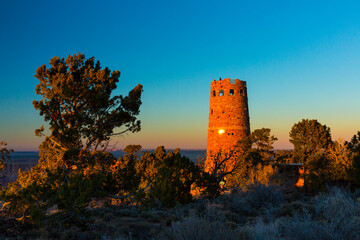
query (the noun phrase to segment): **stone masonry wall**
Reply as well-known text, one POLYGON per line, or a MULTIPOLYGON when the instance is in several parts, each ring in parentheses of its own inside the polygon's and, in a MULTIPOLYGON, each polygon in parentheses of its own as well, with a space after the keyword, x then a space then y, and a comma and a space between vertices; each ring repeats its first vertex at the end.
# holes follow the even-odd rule
POLYGON ((209 119, 207 149, 207 159, 212 154, 214 154, 222 150, 226 151, 232 149, 237 142, 245 136, 250 135, 250 128, 248 104, 246 82, 238 79, 233 80, 229 79, 217 80, 211 82, 210 100, 209 119))

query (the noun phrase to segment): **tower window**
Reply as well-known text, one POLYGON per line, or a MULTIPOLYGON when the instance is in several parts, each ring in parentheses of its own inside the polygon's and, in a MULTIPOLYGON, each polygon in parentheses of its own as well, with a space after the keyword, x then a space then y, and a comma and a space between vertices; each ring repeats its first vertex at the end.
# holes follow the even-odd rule
POLYGON ((230 89, 230 95, 229 93, 230 96, 234 95, 234 89, 230 89))
POLYGON ((243 94, 243 89, 240 89, 240 94, 243 94))
POLYGON ((219 92, 219 96, 224 96, 224 90, 220 90, 219 92))
POLYGON ((214 89, 213 91, 213 97, 217 96, 216 95, 216 91, 214 89))
POLYGON ((226 113, 224 112, 226 111, 222 111, 222 114, 226 113))
POLYGON ((211 114, 213 114, 213 109, 211 109, 211 114))

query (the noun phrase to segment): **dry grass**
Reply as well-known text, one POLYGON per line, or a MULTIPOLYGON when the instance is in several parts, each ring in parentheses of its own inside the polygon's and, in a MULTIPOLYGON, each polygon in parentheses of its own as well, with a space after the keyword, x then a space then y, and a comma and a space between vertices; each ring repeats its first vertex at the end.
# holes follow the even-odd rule
POLYGON ((357 200, 358 194, 352 194, 342 189, 336 188, 331 189, 327 192, 314 197, 298 196, 295 201, 293 196, 286 198, 279 187, 260 185, 255 185, 245 190, 237 189, 212 201, 204 199, 200 199, 187 205, 179 205, 171 209, 143 209, 133 206, 102 207, 89 210, 90 224, 87 229, 72 227, 65 229, 54 228, 49 226, 38 227, 21 224, 15 221, 0 219, 0 238, 37 239, 159 239, 192 239, 196 240, 207 239, 280 239, 286 240, 307 239, 360 239, 360 204, 357 200))

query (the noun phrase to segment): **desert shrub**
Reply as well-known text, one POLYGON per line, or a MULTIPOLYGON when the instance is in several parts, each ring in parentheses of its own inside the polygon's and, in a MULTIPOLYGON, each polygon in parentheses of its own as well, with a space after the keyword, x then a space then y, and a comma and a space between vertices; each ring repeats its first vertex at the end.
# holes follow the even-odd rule
POLYGON ((276 175, 277 169, 275 166, 269 165, 264 165, 258 164, 257 166, 251 169, 252 170, 249 174, 252 181, 251 184, 262 184, 267 185, 271 184, 272 177, 273 177, 275 173, 276 175))
POLYGON ((132 207, 128 208, 118 209, 116 212, 117 215, 125 216, 134 217, 138 217, 138 211, 134 208, 130 208, 132 207))
POLYGON ((261 129, 255 129, 249 136, 245 137, 238 142, 235 146, 236 151, 239 155, 235 161, 239 166, 227 179, 227 187, 246 187, 253 184, 269 184, 272 176, 276 173, 276 168, 270 164, 275 158, 275 154, 273 148, 273 143, 278 139, 270 133, 271 130, 267 128, 263 128, 261 129))
POLYGON ((304 166, 308 174, 305 175, 305 185, 308 191, 314 192, 323 191, 325 190, 326 186, 326 176, 325 174, 327 169, 329 165, 329 161, 326 156, 325 152, 318 152, 308 157, 306 162, 304 166))
POLYGON ((103 220, 107 222, 112 221, 113 220, 115 216, 114 213, 110 212, 108 212, 103 216, 103 220))
POLYGON ((158 147, 153 153, 145 152, 138 164, 137 168, 142 180, 140 186, 143 187, 150 183, 151 185, 148 197, 148 203, 153 206, 159 203, 161 206, 170 207, 174 207, 177 201, 183 205, 192 201, 192 197, 190 193, 191 186, 198 178, 200 174, 199 168, 187 157, 180 154, 180 150, 178 149, 166 152, 165 147, 158 147))
POLYGON ((284 204, 279 208, 278 212, 278 216, 281 217, 293 217, 296 215, 302 215, 306 213, 315 214, 315 206, 312 205, 312 204, 302 201, 297 201, 299 200, 284 204))
POLYGON ((280 188, 280 187, 272 185, 256 184, 258 185, 254 185, 247 190, 246 195, 245 195, 248 203, 253 207, 257 209, 270 207, 271 206, 277 206, 281 204, 285 201, 283 193, 280 188))
POLYGON ((168 231, 165 235, 166 237, 163 239, 184 240, 195 240, 228 239, 234 239, 231 228, 223 222, 219 221, 211 222, 204 217, 194 216, 190 216, 185 218, 178 222, 173 223, 168 231))
POLYGON ((308 214, 300 216, 295 216, 291 218, 287 218, 283 219, 281 226, 283 230, 283 235, 285 239, 299 239, 307 240, 326 239, 330 240, 334 239, 344 239, 342 238, 337 238, 331 230, 330 227, 325 224, 320 223, 312 219, 312 217, 308 214))
POLYGON ((122 234, 116 237, 111 237, 107 235, 102 236, 101 239, 102 240, 116 240, 114 239, 119 240, 132 240, 133 238, 132 239, 132 234, 130 233, 128 234, 122 234))
POLYGON ((325 151, 321 151, 314 154, 308 157, 305 167, 307 169, 308 173, 306 177, 306 183, 308 190, 317 191, 324 191, 327 185, 331 184, 332 185, 345 186, 354 184, 356 181, 356 166, 355 162, 356 156, 348 149, 346 144, 341 140, 333 142, 325 151))
POLYGON ((344 217, 344 215, 350 216, 354 216, 358 215, 360 210, 360 206, 358 202, 354 201, 351 196, 351 193, 345 190, 340 188, 335 187, 328 189, 328 192, 322 193, 314 198, 314 204, 316 208, 317 214, 320 214, 327 219, 332 219, 335 215, 344 217))
POLYGON ((139 186, 141 179, 138 172, 137 173, 135 165, 136 167, 137 160, 133 154, 126 154, 123 156, 118 158, 114 165, 110 166, 111 171, 113 175, 113 178, 111 183, 111 187, 112 187, 123 195, 131 193, 136 191, 139 187, 139 186))
POLYGON ((263 164, 264 159, 262 159, 261 155, 254 151, 250 154, 242 156, 237 159, 240 163, 241 167, 238 168, 231 176, 227 177, 227 187, 240 187, 245 188, 251 185, 258 184, 262 184, 267 185, 272 184, 273 179, 275 175, 276 175, 278 171, 277 167, 270 164, 263 164), (256 162, 260 161, 260 163, 254 164, 251 162, 256 162), (257 160, 253 158, 260 158, 260 160, 257 160))
POLYGON ((267 222, 274 220, 279 214, 281 207, 285 201, 285 199, 281 188, 275 186, 269 185, 270 186, 262 185, 253 185, 246 189, 242 189, 236 188, 227 196, 225 195, 215 201, 224 204, 224 208, 231 212, 226 214, 228 219, 242 225, 246 224, 249 221, 254 217, 259 218, 267 222))
POLYGON ((357 153, 356 155, 355 153, 352 161, 353 169, 353 174, 352 172, 353 178, 355 185, 359 187, 360 185, 360 153, 357 153))
POLYGON ((283 230, 283 236, 287 239, 302 239, 306 240, 325 239, 330 239, 328 240, 337 239, 341 239, 345 240, 349 239, 359 239, 359 227, 358 222, 351 222, 347 221, 347 224, 340 227, 332 221, 317 221, 312 217, 308 214, 304 215, 298 216, 284 220, 281 226, 283 230))
POLYGON ((109 207, 99 207, 101 208, 97 208, 91 209, 91 214, 95 217, 102 217, 109 212, 115 213, 113 212, 115 212, 113 208, 109 207))
POLYGON ((325 191, 327 185, 332 185, 344 187, 345 186, 355 186, 358 182, 358 171, 357 154, 351 151, 348 147, 342 140, 332 142, 326 149, 319 150, 308 156, 304 165, 307 173, 305 179, 305 185, 308 191, 314 192, 325 191))
POLYGON ((360 209, 360 203, 352 198, 349 192, 347 192, 343 189, 337 188, 332 188, 328 193, 322 194, 315 199, 316 214, 321 217, 321 219, 327 222, 332 226, 339 231, 346 231, 352 228, 356 229, 358 231, 353 231, 346 233, 352 235, 351 232, 359 234, 360 237, 360 230, 358 227, 359 223, 360 209))
POLYGON ((159 221, 160 218, 158 213, 157 211, 147 210, 146 211, 142 211, 140 215, 142 218, 152 221, 159 221))
POLYGON ((260 220, 255 223, 256 224, 249 225, 236 229, 237 233, 240 237, 240 239, 265 240, 272 240, 276 239, 279 240, 283 239, 281 236, 281 231, 280 226, 277 221, 270 223, 265 223, 260 220))
POLYGON ((313 214, 309 213, 300 214, 290 218, 286 218, 286 221, 282 221, 282 226, 286 239, 359 239, 360 233, 359 223, 360 203, 354 200, 349 193, 339 188, 332 188, 326 193, 321 194, 311 201, 316 211, 313 214))
POLYGON ((199 215, 193 213, 188 216, 183 218, 179 221, 173 222, 170 228, 163 232, 162 239, 183 240, 198 240, 237 239, 237 232, 231 229, 231 224, 227 223, 225 217, 219 210, 219 206, 209 204, 206 206, 206 210, 204 214, 199 216, 199 215))
POLYGON ((340 140, 334 142, 328 149, 327 153, 327 157, 329 160, 329 164, 327 174, 329 179, 333 181, 344 181, 349 182, 353 180, 352 176, 354 171, 353 164, 352 164, 354 156, 354 155, 347 147, 346 143, 340 139, 340 140))
POLYGON ((231 197, 230 201, 228 203, 228 208, 232 211, 242 216, 256 216, 257 214, 257 212, 248 202, 241 194, 233 194, 231 197))
POLYGON ((106 180, 106 174, 104 171, 91 168, 79 168, 75 169, 70 172, 62 168, 48 169, 44 170, 40 164, 25 172, 21 172, 16 182, 10 184, 6 190, 0 195, 4 201, 10 203, 8 208, 6 209, 9 215, 20 217, 25 221, 29 221, 36 224, 41 225, 46 218, 45 213, 54 206, 59 210, 56 216, 52 215, 48 222, 53 223, 63 222, 65 226, 70 226, 74 224, 83 227, 87 224, 87 216, 85 209, 93 198, 102 197, 106 195, 104 188, 104 183, 106 180))
MULTIPOLYGON (((5 141, 0 141, 0 180, 3 176, 1 174, 2 172, 5 168, 5 160, 6 160, 10 159, 10 155, 13 151, 13 149, 8 149, 6 148, 7 144, 5 141)), ((1 182, 0 184, 0 191, 1 189, 1 182)))
POLYGON ((94 239, 95 236, 91 234, 88 232, 81 232, 80 229, 68 229, 63 232, 62 231, 60 238, 58 239, 65 240, 87 240, 94 239))
MULTIPOLYGON (((331 188, 327 193, 323 193, 315 197, 304 202, 297 201, 289 204, 283 204, 274 209, 270 207, 283 201, 276 201, 271 205, 262 208, 262 213, 257 212, 253 215, 257 216, 243 225, 238 225, 237 234, 243 239, 284 239, 293 240, 302 239, 306 240, 325 239, 346 239, 360 239, 360 230, 359 226, 360 222, 360 203, 354 199, 350 193, 339 188, 331 188), (272 214, 273 220, 269 221, 266 211, 274 211, 279 215, 272 214)), ((246 208, 253 207, 253 211, 255 205, 249 204, 253 201, 260 202, 258 197, 253 198, 251 194, 247 197, 244 193, 239 191, 236 195, 244 196, 242 202, 246 208)), ((241 202, 234 202, 239 204, 241 202)))
POLYGON ((225 216, 228 221, 237 223, 238 224, 244 223, 245 219, 245 217, 244 216, 237 213, 233 211, 229 210, 228 211, 224 211, 225 216))

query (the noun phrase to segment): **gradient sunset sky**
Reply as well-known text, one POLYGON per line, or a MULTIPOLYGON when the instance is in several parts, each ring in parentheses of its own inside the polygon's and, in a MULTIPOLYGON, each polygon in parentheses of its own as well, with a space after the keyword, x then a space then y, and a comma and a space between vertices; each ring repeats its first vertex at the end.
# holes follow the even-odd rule
POLYGON ((237 78, 247 81, 251 130, 267 126, 278 139, 274 147, 282 149, 293 147, 287 140, 292 125, 304 118, 315 119, 331 128, 333 139, 349 140, 360 128, 360 1, 213 1, 168 1, 26 1, 0 1, 0 82, 0 140, 6 140, 11 148, 18 150, 36 150, 43 139, 34 135, 34 130, 45 123, 33 108, 32 101, 40 98, 34 93, 38 81, 34 76, 37 67, 48 63, 53 56, 66 57, 82 51, 88 58, 94 56, 102 65, 122 72, 116 94, 126 93, 140 82, 144 87, 141 110, 142 131, 113 139, 112 143, 119 149, 129 144, 140 144, 145 148, 154 148, 162 144, 167 148, 206 149, 210 89, 211 80, 222 78, 237 78))

